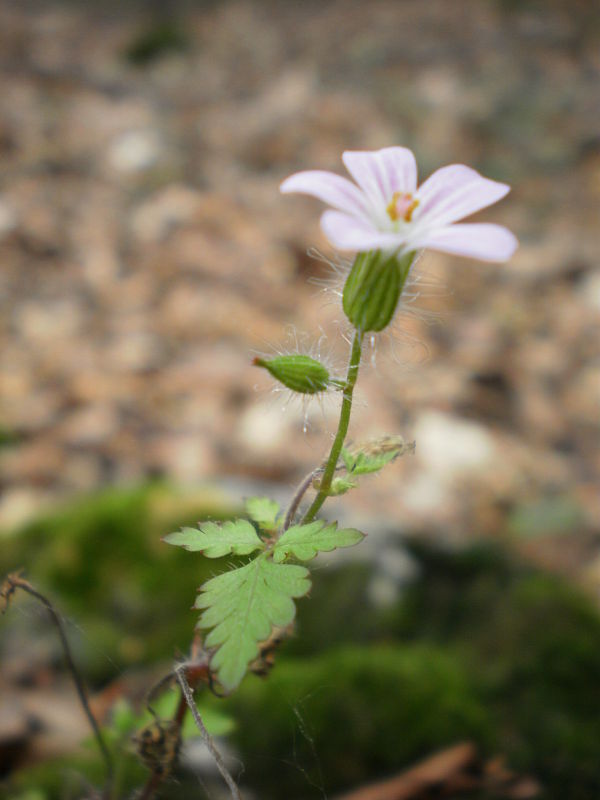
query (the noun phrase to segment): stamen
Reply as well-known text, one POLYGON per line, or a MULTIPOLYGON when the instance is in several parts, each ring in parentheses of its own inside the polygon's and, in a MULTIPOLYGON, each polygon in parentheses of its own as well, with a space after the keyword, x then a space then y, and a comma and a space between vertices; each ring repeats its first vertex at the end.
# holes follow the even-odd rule
POLYGON ((412 193, 404 193, 397 191, 393 193, 392 198, 386 209, 387 213, 391 220, 395 222, 402 218, 406 222, 411 222, 413 213, 419 204, 419 200, 413 197, 412 193))

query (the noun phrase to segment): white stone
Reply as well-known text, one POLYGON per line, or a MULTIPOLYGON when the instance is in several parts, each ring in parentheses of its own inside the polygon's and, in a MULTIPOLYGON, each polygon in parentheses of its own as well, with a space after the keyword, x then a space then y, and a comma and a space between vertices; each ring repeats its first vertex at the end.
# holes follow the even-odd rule
POLYGON ((400 547, 386 547, 378 552, 378 567, 381 572, 394 580, 402 586, 414 579, 418 572, 418 564, 414 557, 406 550, 400 547))
POLYGON ((269 401, 254 405, 241 416, 239 427, 239 435, 243 445, 256 452, 269 453, 276 451, 281 445, 290 424, 289 419, 271 399, 269 401))
POLYGON ((593 310, 600 311, 600 270, 590 273, 585 279, 580 289, 580 294, 585 303, 593 310))
POLYGON ((420 471, 404 483, 401 490, 402 504, 406 510, 419 515, 424 514, 431 515, 437 509, 446 507, 449 500, 449 491, 439 476, 431 473, 420 471))
POLYGON ((51 494, 28 488, 15 487, 7 490, 0 499, 0 535, 14 531, 51 506, 51 494))
POLYGON ((145 170, 154 165, 158 159, 160 152, 160 144, 157 134, 151 130, 131 130, 117 136, 112 142, 108 151, 108 161, 112 168, 119 172, 128 173, 133 173, 145 170))
POLYGON ((469 473, 488 467, 493 461, 495 456, 495 446, 492 436, 482 425, 445 413, 434 411, 429 411, 422 414, 417 421, 414 431, 417 457, 421 465, 444 480, 460 474, 469 473))

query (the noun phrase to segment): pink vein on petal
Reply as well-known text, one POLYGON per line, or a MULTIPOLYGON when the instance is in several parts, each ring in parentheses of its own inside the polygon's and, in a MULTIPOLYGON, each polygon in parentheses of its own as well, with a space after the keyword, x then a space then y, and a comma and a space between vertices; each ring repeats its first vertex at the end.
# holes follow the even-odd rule
POLYGON ((385 209, 391 198, 392 193, 389 178, 379 152, 359 151, 345 151, 341 156, 346 168, 367 197, 373 210, 385 209))
POLYGON ((295 173, 282 182, 279 190, 283 193, 300 193, 312 196, 342 211, 359 216, 364 216, 366 212, 364 197, 361 191, 348 179, 331 172, 320 170, 312 170, 295 173))
POLYGON ((382 149, 379 153, 385 171, 389 177, 389 184, 390 196, 386 198, 386 203, 390 202, 392 194, 397 191, 404 193, 409 193, 413 194, 416 190, 417 184, 417 164, 413 153, 407 148, 396 146, 382 149))
POLYGON ((394 249, 402 245, 405 240, 403 236, 398 234, 382 232, 367 222, 337 211, 325 211, 321 217, 321 227, 326 236, 333 245, 341 250, 356 251, 362 252, 374 249, 394 249))
POLYGON ((436 230, 425 236, 416 243, 420 247, 425 247, 453 254, 479 259, 484 261, 497 262, 506 261, 512 256, 518 245, 518 240, 506 227, 489 223, 475 223, 473 224, 455 224, 436 230))
POLYGON ((427 224, 434 222, 438 225, 444 225, 466 217, 502 199, 510 190, 510 186, 483 177, 476 171, 464 165, 455 164, 440 168, 427 179, 418 190, 418 197, 420 201, 419 216, 423 220, 427 217, 427 224))

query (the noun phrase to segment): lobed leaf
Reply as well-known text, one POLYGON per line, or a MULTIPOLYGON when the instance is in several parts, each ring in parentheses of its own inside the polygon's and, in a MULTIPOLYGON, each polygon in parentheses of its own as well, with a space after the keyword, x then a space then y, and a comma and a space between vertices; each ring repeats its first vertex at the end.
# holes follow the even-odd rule
POLYGON ((279 539, 275 544, 273 550, 273 560, 278 564, 291 555, 299 560, 310 560, 316 556, 318 552, 329 552, 337 548, 348 547, 357 544, 364 538, 364 534, 354 528, 338 529, 336 522, 328 524, 323 520, 316 520, 305 525, 297 525, 289 528, 279 539))
POLYGON ((276 519, 280 509, 279 504, 267 497, 251 497, 246 500, 245 505, 248 516, 258 524, 261 528, 272 529, 276 527, 276 519))
POLYGON ((295 565, 275 564, 266 554, 262 554, 248 564, 213 578, 204 584, 194 606, 204 610, 197 625, 202 629, 213 628, 204 641, 208 648, 217 648, 210 662, 225 690, 232 691, 241 681, 249 664, 259 653, 258 643, 268 638, 274 626, 284 627, 291 623, 295 615, 295 606, 293 599, 305 595, 311 587, 307 568, 295 565))
POLYGON ((209 521, 201 525, 198 529, 186 528, 163 537, 163 542, 182 547, 190 551, 199 551, 209 558, 218 558, 229 554, 240 555, 247 555, 260 548, 264 548, 264 544, 257 534, 255 529, 250 522, 244 519, 232 520, 220 525, 209 521))

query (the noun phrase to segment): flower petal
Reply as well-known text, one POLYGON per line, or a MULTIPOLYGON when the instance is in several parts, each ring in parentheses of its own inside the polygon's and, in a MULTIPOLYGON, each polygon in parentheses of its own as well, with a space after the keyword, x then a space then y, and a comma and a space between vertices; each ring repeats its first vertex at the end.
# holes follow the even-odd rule
POLYGON ((453 254, 476 258, 483 261, 500 262, 508 260, 513 254, 518 246, 518 240, 508 229, 498 225, 485 223, 474 224, 455 224, 434 231, 420 239, 415 245, 421 248, 429 248, 453 254))
POLYGON ((464 165, 456 164, 437 169, 422 185, 416 194, 420 202, 418 218, 424 222, 426 217, 428 225, 434 221, 437 225, 445 225, 468 216, 498 201, 510 191, 510 186, 483 177, 476 171, 464 165))
POLYGON ((375 152, 365 151, 347 151, 343 153, 342 158, 347 169, 369 199, 373 208, 384 211, 390 202, 395 191, 414 193, 416 189, 417 173, 416 161, 413 154, 409 149, 402 147, 388 147, 375 152))
POLYGON ((382 149, 378 153, 388 174, 391 193, 397 191, 407 193, 415 193, 417 186, 417 166, 414 154, 407 148, 396 146, 382 149))
POLYGON ((356 218, 337 211, 326 211, 321 217, 321 228, 332 245, 338 249, 359 252, 363 252, 375 249, 393 250, 401 246, 406 241, 403 235, 381 232, 372 224, 365 220, 356 218))
POLYGON ((365 216, 366 212, 365 198, 359 188, 346 178, 330 172, 319 170, 312 170, 295 173, 282 182, 279 190, 283 193, 298 193, 311 195, 342 211, 359 216, 365 216))

